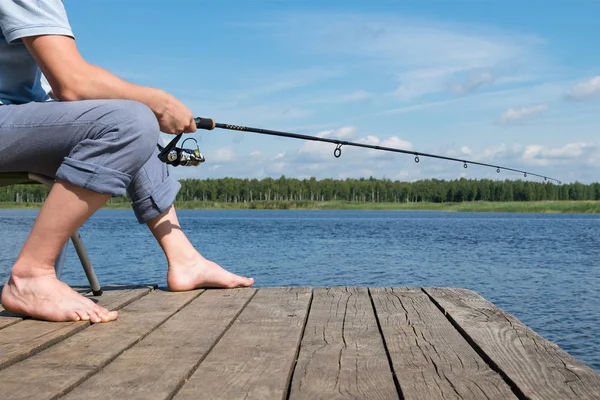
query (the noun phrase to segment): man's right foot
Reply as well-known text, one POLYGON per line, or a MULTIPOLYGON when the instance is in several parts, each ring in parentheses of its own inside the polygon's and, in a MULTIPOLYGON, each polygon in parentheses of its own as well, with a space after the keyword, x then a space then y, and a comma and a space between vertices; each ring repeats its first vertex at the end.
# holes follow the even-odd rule
POLYGON ((40 276, 19 278, 12 275, 2 290, 1 299, 2 305, 6 310, 15 314, 28 316, 38 319, 57 322, 72 321, 91 321, 92 323, 107 322, 117 319, 118 315, 117 311, 110 311, 96 304, 91 300, 77 293, 65 283, 59 280, 53 274, 40 276))
POLYGON ((169 263, 167 278, 167 284, 170 291, 186 291, 201 288, 228 288, 247 287, 254 284, 254 279, 234 274, 226 270, 216 263, 206 259, 196 251, 194 257, 186 262, 169 263))

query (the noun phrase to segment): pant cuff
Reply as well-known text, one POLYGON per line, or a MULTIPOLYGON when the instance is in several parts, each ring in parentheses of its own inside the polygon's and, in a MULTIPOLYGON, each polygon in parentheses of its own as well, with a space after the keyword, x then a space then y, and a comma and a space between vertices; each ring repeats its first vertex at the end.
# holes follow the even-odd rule
POLYGON ((174 202, 181 187, 181 184, 176 180, 169 176, 167 179, 155 188, 151 195, 133 202, 132 207, 139 224, 143 224, 167 211, 174 202))
POLYGON ((116 170, 66 157, 63 162, 55 174, 57 179, 63 180, 80 187, 102 194, 109 194, 113 196, 122 196, 126 194, 126 189, 130 184, 132 177, 129 175, 116 170))

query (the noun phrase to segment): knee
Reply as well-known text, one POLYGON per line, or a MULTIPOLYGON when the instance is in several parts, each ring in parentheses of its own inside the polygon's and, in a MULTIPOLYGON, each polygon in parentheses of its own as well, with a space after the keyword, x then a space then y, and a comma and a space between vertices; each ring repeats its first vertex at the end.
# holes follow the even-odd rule
POLYGON ((117 107, 110 117, 117 131, 117 136, 121 142, 132 145, 133 148, 142 155, 149 157, 155 148, 159 139, 160 131, 157 119, 151 109, 144 104, 136 101, 122 100, 118 102, 117 107))
POLYGON ((149 107, 140 102, 125 100, 113 100, 102 105, 104 110, 99 110, 101 115, 94 139, 104 143, 105 150, 118 154, 120 158, 131 164, 131 168, 141 167, 151 156, 159 140, 160 130, 156 117, 149 107))

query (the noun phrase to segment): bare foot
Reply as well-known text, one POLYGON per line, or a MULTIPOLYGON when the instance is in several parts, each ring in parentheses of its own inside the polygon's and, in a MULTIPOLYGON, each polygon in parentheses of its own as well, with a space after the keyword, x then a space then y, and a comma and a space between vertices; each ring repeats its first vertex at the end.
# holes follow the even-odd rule
POLYGON ((254 279, 236 275, 224 269, 216 263, 206 259, 198 253, 193 259, 187 262, 169 263, 169 267, 167 275, 167 280, 168 288, 173 291, 184 291, 199 288, 234 288, 242 286, 250 286, 254 283, 254 279))
POLYGON ((6 310, 16 314, 29 316, 35 318, 54 322, 75 321, 108 322, 116 319, 119 314, 115 311, 110 311, 96 304, 91 300, 77 293, 65 283, 59 280, 53 275, 38 276, 23 278, 11 277, 3 289, 1 299, 2 305, 6 310))

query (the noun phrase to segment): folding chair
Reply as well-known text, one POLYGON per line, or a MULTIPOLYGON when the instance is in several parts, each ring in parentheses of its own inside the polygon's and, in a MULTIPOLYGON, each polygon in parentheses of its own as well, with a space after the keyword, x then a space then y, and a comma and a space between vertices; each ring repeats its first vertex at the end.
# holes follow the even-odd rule
MULTIPOLYGON (((79 232, 77 231, 70 237, 76 251, 88 280, 94 296, 98 296, 102 295, 102 290, 88 256, 79 232)), ((5 186, 17 184, 43 184, 51 188, 56 180, 44 175, 34 173, 22 172, 12 172, 10 173, 0 173, 0 186, 5 186)), ((55 263, 55 271, 58 278, 60 278, 65 260, 68 247, 68 241, 61 251, 55 263)))

